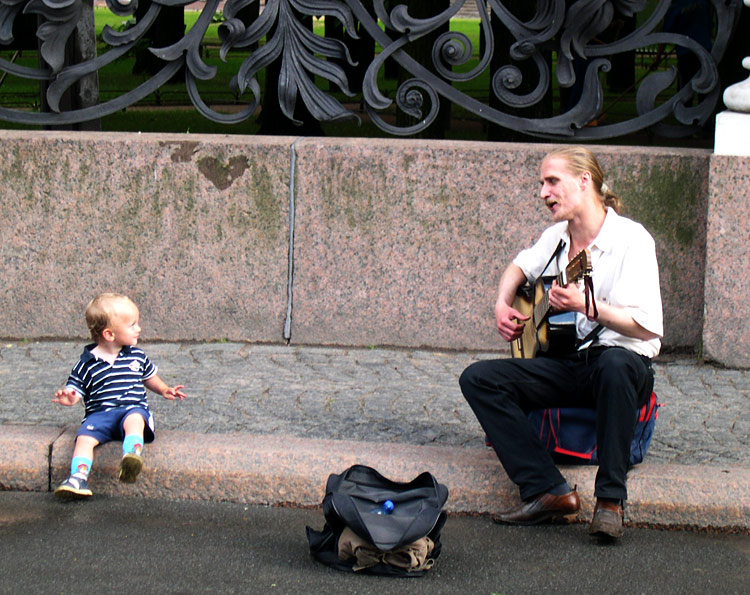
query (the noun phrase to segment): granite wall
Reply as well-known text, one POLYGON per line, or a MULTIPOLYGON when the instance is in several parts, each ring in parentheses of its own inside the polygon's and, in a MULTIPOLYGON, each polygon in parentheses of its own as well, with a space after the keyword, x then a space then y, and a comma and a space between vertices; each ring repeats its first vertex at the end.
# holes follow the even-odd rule
POLYGON ((708 234, 705 285, 705 308, 703 334, 703 357, 730 367, 750 368, 750 303, 748 287, 750 276, 750 157, 733 157, 716 155, 711 158, 708 221, 708 234))
MULTIPOLYGON (((549 222, 538 198, 538 167, 547 145, 398 140, 37 132, 0 132, 0 223, 2 227, 0 307, 0 336, 7 338, 85 338, 82 310, 90 297, 103 289, 129 293, 141 308, 144 339, 272 342, 366 346, 371 345, 506 351, 493 326, 493 305, 500 272, 520 247, 530 244, 549 222), (294 218, 290 238, 290 204, 294 218)), ((608 182, 626 201, 627 215, 642 222, 654 235, 659 255, 668 348, 698 350, 723 363, 750 367, 748 338, 720 333, 725 318, 749 309, 738 297, 727 304, 728 279, 747 265, 748 160, 712 156, 709 151, 593 146, 609 176, 608 182), (710 319, 723 316, 721 326, 703 325, 704 310, 710 319)))
MULTIPOLYGON (((538 196, 538 166, 550 147, 544 145, 455 142, 331 139, 311 139, 297 145, 299 167, 296 175, 297 199, 295 237, 294 339, 303 343, 371 345, 380 344, 495 350, 502 349, 494 326, 493 306, 499 275, 521 246, 529 245, 550 222, 538 196)), ((608 183, 625 199, 627 214, 643 223, 654 234, 660 263, 666 326, 666 344, 673 347, 694 347, 701 341, 709 156, 708 152, 611 147, 595 148, 609 177, 608 183)))
POLYGON ((88 334, 82 314, 88 300, 99 291, 118 291, 130 295, 140 308, 145 338, 172 340, 220 340, 279 341, 286 305, 288 237, 288 202, 289 140, 224 137, 194 139, 189 135, 17 133, 5 132, 0 137, 0 223, 2 230, 3 283, 0 292, 0 334, 9 338, 84 337, 88 334))

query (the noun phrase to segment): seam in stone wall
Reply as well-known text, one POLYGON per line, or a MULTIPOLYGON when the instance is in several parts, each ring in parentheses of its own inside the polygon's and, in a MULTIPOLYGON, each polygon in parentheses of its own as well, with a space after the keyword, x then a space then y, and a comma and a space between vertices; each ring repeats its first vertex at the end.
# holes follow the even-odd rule
POLYGON ((291 339, 291 326, 293 307, 294 256, 295 205, 295 181, 296 159, 296 144, 304 137, 300 137, 293 142, 290 148, 289 194, 289 228, 288 235, 289 239, 288 252, 287 306, 284 328, 284 338, 288 345, 291 339))

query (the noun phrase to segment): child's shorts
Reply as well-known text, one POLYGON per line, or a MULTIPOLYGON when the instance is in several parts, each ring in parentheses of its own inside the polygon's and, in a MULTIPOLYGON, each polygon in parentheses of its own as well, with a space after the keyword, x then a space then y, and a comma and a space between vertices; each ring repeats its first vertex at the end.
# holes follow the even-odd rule
POLYGON ((133 413, 141 415, 145 419, 144 436, 144 443, 151 443, 154 439, 154 424, 153 415, 150 411, 140 407, 130 408, 131 409, 117 408, 107 411, 102 411, 94 413, 85 418, 78 431, 77 436, 85 435, 93 437, 101 444, 112 441, 122 441, 124 437, 123 423, 126 417, 133 413))

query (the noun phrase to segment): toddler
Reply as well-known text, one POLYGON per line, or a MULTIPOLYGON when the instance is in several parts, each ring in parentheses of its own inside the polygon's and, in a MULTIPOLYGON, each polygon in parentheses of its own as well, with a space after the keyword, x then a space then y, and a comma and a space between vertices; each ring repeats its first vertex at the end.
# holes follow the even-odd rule
POLYGON ((78 362, 71 372, 65 387, 55 393, 53 402, 70 407, 82 399, 85 406, 85 416, 78 431, 68 479, 55 490, 55 496, 64 499, 81 499, 93 495, 87 484, 93 460, 93 451, 96 446, 114 440, 122 441, 123 453, 118 472, 119 479, 126 483, 134 483, 143 466, 141 455, 144 443, 151 443, 154 438, 153 416, 148 407, 145 387, 169 400, 182 399, 187 395, 181 392, 183 385, 170 387, 158 377, 156 367, 137 345, 141 329, 139 325, 139 310, 127 296, 113 293, 102 293, 89 302, 85 312, 87 324, 94 343, 86 346, 78 362))

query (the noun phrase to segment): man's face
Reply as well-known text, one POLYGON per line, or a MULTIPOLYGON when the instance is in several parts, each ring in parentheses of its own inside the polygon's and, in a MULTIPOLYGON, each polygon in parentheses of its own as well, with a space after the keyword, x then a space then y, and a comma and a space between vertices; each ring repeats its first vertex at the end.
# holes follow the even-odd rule
POLYGON ((583 196, 581 179, 568 171, 566 159, 552 157, 542 162, 540 174, 540 197, 544 200, 545 204, 550 211, 555 222, 571 220, 582 203, 583 196))

